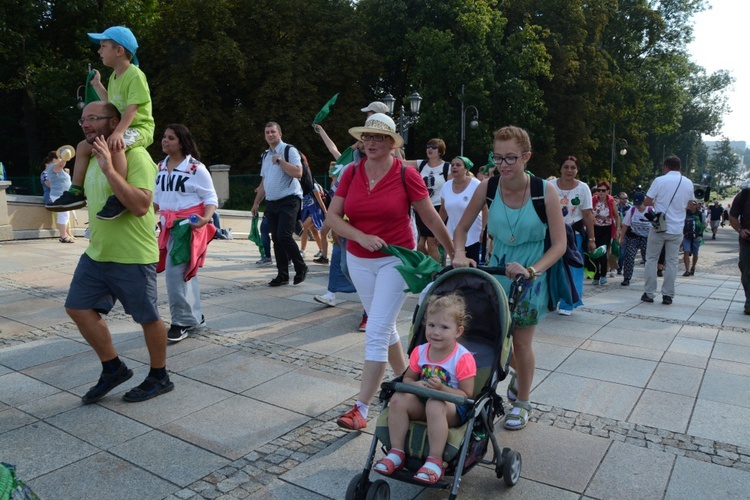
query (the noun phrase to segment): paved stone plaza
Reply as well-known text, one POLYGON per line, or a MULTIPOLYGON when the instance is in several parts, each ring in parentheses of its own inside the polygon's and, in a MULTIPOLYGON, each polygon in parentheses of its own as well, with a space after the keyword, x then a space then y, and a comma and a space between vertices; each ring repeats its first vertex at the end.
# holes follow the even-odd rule
MULTIPOLYGON (((134 377, 95 405, 81 406, 80 397, 98 379, 100 364, 62 308, 72 274, 86 241, 81 237, 75 245, 61 245, 56 239, 3 243, 0 247, 0 460, 17 465, 18 474, 42 499, 144 499, 343 498, 349 480, 362 469, 371 440, 372 423, 364 433, 345 433, 334 424, 337 416, 349 409, 357 393, 364 350, 363 334, 357 331, 362 309, 355 294, 339 294, 337 307, 329 308, 312 300, 326 290, 328 266, 311 264, 307 282, 271 289, 265 284, 275 276, 275 267, 256 267, 257 249, 248 240, 214 241, 200 278, 207 328, 168 348, 168 368, 176 390, 148 402, 124 403, 119 397, 146 376, 148 359, 140 328, 117 307, 107 319, 119 354, 135 372, 134 377)), ((642 266, 638 266, 631 287, 621 287, 617 277, 604 287, 585 286, 585 306, 567 317, 550 314, 537 330, 535 346, 537 361, 532 422, 523 431, 496 430, 500 444, 522 452, 522 478, 514 488, 507 488, 490 467, 480 466, 463 478, 459 495, 464 498, 668 498, 748 498, 750 477, 750 317, 741 313, 744 300, 738 274, 700 266, 694 277, 678 277, 674 305, 640 303, 642 266)), ((392 498, 447 499, 447 493, 391 482, 392 498)), ((736 238, 722 231, 716 251, 726 263, 736 256, 736 238)), ((410 296, 401 312, 399 328, 405 340, 416 299, 410 296)), ((164 281, 159 277, 160 311, 169 322, 164 281)))

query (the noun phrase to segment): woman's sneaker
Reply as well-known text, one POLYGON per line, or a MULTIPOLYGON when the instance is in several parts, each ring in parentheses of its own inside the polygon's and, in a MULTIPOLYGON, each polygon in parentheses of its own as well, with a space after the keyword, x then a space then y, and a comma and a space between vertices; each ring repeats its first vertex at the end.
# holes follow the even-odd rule
POLYGON ((169 342, 175 343, 187 338, 190 327, 180 326, 181 325, 172 324, 168 331, 167 337, 169 342))

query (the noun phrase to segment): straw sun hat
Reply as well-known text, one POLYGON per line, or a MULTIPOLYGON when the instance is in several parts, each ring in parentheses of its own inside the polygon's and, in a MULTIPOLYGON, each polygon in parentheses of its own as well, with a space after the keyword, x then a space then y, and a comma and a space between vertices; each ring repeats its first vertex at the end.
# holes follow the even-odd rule
POLYGON ((396 127, 394 121, 388 116, 382 113, 377 113, 368 117, 363 127, 354 127, 349 129, 349 133, 357 140, 361 140, 361 135, 369 133, 386 135, 394 139, 394 147, 401 147, 403 144, 403 139, 396 131, 396 127))

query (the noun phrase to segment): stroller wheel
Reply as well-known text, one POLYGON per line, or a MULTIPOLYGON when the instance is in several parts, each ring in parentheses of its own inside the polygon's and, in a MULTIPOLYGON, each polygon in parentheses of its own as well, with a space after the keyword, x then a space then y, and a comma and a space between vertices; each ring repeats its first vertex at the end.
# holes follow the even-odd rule
POLYGON ((390 500, 390 487, 388 483, 384 480, 377 480, 371 484, 367 490, 366 500, 390 500))
POLYGON ((522 461, 520 452, 508 450, 508 454, 504 453, 504 456, 502 466, 502 473, 504 481, 507 486, 513 486, 519 481, 522 465, 522 461))
POLYGON ((347 500, 365 500, 365 495, 369 493, 368 489, 371 484, 369 481, 365 481, 365 483, 361 485, 360 484, 363 478, 363 474, 360 473, 353 477, 348 486, 346 491, 345 498, 347 500))

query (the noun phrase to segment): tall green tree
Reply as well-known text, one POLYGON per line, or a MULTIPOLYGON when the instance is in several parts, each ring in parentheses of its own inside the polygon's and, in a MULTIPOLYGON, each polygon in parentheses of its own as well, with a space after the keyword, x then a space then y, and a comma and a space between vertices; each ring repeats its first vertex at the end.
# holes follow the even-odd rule
POLYGON ((99 66, 95 45, 89 42, 86 32, 100 32, 112 25, 124 25, 130 27, 138 37, 144 33, 154 18, 157 0, 135 0, 127 2, 112 2, 85 0, 18 0, 5 3, 0 13, 0 104, 4 111, 0 117, 0 133, 4 139, 0 143, 0 155, 11 175, 21 175, 38 166, 45 152, 67 143, 77 143, 81 137, 80 128, 75 124, 80 112, 76 107, 76 88, 85 82, 88 64, 99 66))
POLYGON ((722 140, 716 143, 708 162, 709 170, 713 177, 714 186, 718 188, 727 187, 737 182, 741 172, 740 165, 740 159, 733 150, 729 138, 723 136, 722 140))
POLYGON ((284 139, 306 153, 314 173, 323 173, 332 158, 312 129, 311 123, 318 110, 337 91, 340 96, 330 115, 322 124, 342 150, 354 141, 346 132, 350 127, 361 124, 364 115, 358 109, 373 99, 367 83, 376 80, 381 68, 368 46, 353 7, 346 0, 258 0, 243 2, 220 0, 176 0, 162 5, 158 21, 150 39, 149 50, 158 67, 150 77, 153 82, 154 112, 158 128, 172 122, 183 122, 196 136, 208 163, 226 163, 232 165, 232 173, 258 173, 261 152, 267 147, 262 136, 266 121, 277 121, 282 127, 284 139))

